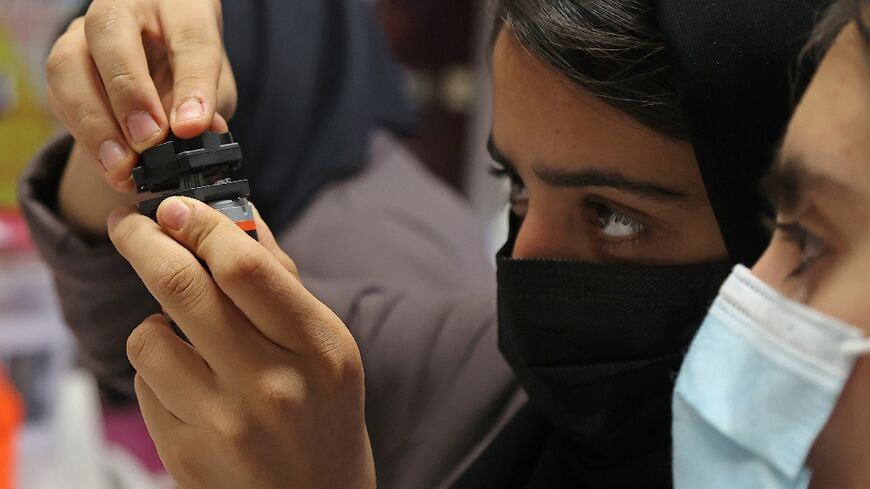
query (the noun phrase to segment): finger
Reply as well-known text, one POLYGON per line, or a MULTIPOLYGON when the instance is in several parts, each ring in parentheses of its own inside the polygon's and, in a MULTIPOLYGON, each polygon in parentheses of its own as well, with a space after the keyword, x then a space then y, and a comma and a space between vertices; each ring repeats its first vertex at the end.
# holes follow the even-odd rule
POLYGON ((258 210, 253 204, 251 204, 254 214, 259 242, 268 249, 284 268, 296 277, 297 280, 301 280, 296 264, 279 246, 271 230, 262 218, 258 210))
POLYGON ((203 416, 203 412, 211 405, 217 389, 211 369, 196 350, 177 336, 163 316, 157 315, 147 319, 131 333, 127 341, 127 355, 136 372, 148 385, 164 407, 182 421, 191 422, 203 416))
POLYGON ((209 274, 191 253, 162 231, 155 222, 128 209, 122 209, 110 215, 108 225, 110 238, 119 252, 131 265, 142 280, 145 286, 173 319, 211 368, 221 375, 227 374, 255 358, 259 335, 247 319, 219 289, 209 274))
MULTIPOLYGON (((190 474, 178 469, 192 466, 191 459, 208 447, 203 447, 197 428, 177 418, 161 404, 159 399, 145 380, 138 373, 134 378, 134 385, 140 408, 147 430, 154 443, 159 457, 164 466, 170 471, 178 487, 196 487, 191 484, 186 484, 186 480, 191 479, 190 474)), ((195 474, 194 480, 202 480, 201 474, 195 474)))
POLYGON ((210 126, 209 130, 215 132, 220 133, 224 133, 229 131, 228 123, 225 119, 221 114, 216 112, 210 126))
POLYGON ((188 1, 184 2, 160 2, 159 15, 173 71, 173 99, 170 120, 173 132, 180 137, 189 138, 200 134, 209 127, 216 109, 218 85, 221 79, 221 72, 224 59, 221 30, 220 7, 219 2, 205 1, 188 1))
POLYGON ((134 378, 134 387, 142 416, 149 434, 159 448, 167 438, 167 435, 177 434, 179 429, 185 429, 185 424, 162 405, 160 401, 143 377, 137 374, 134 378))
POLYGON ((136 154, 129 146, 116 120, 103 90, 103 85, 86 45, 83 19, 79 18, 71 24, 67 31, 56 42, 46 62, 46 72, 50 97, 52 104, 70 132, 89 156, 99 163, 103 176, 108 183, 115 185, 126 180, 137 160, 136 154))
POLYGON ((132 193, 136 189, 136 185, 132 175, 125 180, 119 183, 112 183, 113 188, 117 191, 123 193, 132 193))
POLYGON ((53 94, 50 86, 46 86, 46 98, 49 105, 57 121, 64 127, 68 127, 69 123, 57 99, 53 94))
POLYGON ((238 99, 238 91, 236 82, 229 58, 225 50, 224 51, 220 79, 218 87, 218 106, 217 110, 228 120, 232 118, 236 110, 238 99))
POLYGON ((142 38, 143 27, 139 19, 144 17, 137 15, 127 3, 113 0, 94 0, 85 17, 85 34, 92 56, 102 80, 114 116, 130 147, 138 153, 167 138, 168 124, 157 90, 151 77, 142 38))
POLYGON ((311 295, 291 273, 287 271, 268 250, 250 237, 226 217, 203 203, 188 198, 169 198, 158 207, 157 218, 164 231, 205 261, 219 287, 241 310, 267 339, 281 347, 301 355, 318 355, 336 348, 347 332, 343 325, 330 310, 311 295))

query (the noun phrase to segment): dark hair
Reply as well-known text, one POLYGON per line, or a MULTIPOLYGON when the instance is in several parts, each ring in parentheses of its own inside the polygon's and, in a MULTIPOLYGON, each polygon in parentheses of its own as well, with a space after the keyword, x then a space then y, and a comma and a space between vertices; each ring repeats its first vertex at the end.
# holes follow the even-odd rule
POLYGON ((495 21, 494 39, 503 28, 509 29, 523 47, 575 84, 661 134, 683 140, 689 140, 688 124, 679 100, 676 76, 668 59, 651 0, 494 0, 495 21))
POLYGON ((860 32, 866 44, 870 45, 870 0, 855 0, 855 18, 860 32))
POLYGON ((828 50, 837 36, 849 22, 855 20, 859 30, 866 43, 870 46, 870 27, 868 27, 868 17, 870 17, 870 0, 839 0, 831 5, 827 10, 817 25, 801 55, 801 60, 817 64, 828 50))

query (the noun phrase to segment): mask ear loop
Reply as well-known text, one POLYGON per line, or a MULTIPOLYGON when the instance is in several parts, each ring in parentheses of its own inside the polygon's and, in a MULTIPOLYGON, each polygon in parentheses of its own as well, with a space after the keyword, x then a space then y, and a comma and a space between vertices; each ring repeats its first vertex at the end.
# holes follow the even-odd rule
POLYGON ((841 350, 844 354, 851 356, 861 356, 870 354, 870 338, 866 338, 862 339, 859 339, 847 341, 842 345, 841 350))

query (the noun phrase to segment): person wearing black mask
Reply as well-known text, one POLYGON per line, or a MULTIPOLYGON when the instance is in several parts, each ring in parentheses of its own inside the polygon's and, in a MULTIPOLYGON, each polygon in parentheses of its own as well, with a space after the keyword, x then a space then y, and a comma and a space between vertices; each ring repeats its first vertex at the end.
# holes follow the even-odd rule
POLYGON ((675 376, 688 345, 733 263, 752 263, 763 251, 767 235, 761 223, 766 206, 756 187, 773 157, 791 110, 793 61, 811 29, 817 7, 804 2, 604 1, 499 0, 495 4, 496 23, 493 46, 494 120, 490 146, 496 173, 511 179, 511 236, 498 256, 499 346, 531 398, 530 407, 518 415, 456 487, 580 487, 601 488, 670 487, 671 397, 675 376))
MULTIPOLYGON (((495 115, 491 146, 502 173, 513 177, 512 236, 499 258, 499 345, 531 397, 531 404, 519 413, 457 482, 455 487, 668 487, 670 483, 670 393, 682 353, 732 263, 755 260, 766 242, 759 218, 763 206, 754 189, 788 117, 790 63, 812 21, 814 11, 804 2, 682 2, 520 0, 496 4, 499 27, 494 49, 495 115)), ((246 370, 284 373, 267 377, 270 396, 287 403, 230 403, 259 391, 232 381, 245 371, 221 373, 227 348, 217 334, 196 353, 181 349, 158 318, 147 320, 133 335, 131 358, 139 374, 139 397, 158 447, 170 450, 167 465, 189 483, 246 480, 257 487, 318 486, 292 468, 304 467, 346 487, 371 487, 375 480, 362 417, 363 378, 356 345, 343 328, 281 265, 283 258, 257 248, 207 209, 193 203, 167 202, 158 216, 162 232, 145 218, 121 212, 110 219, 110 237, 162 301, 183 330, 196 333, 213 324, 239 324, 235 334, 251 331, 271 339, 277 351, 253 360, 246 370), (210 314, 198 315, 179 305, 185 298, 156 288, 150 273, 161 255, 184 256, 180 277, 205 283, 210 314), (227 266, 228 258, 203 247, 203 236, 220 240, 255 261, 260 281, 245 281, 259 296, 215 275, 216 284, 204 278, 191 249, 215 271, 227 266), (218 451, 208 458, 184 459, 199 446, 236 446, 239 432, 191 414, 213 405, 214 399, 246 422, 241 439, 251 450, 218 451), (212 364, 220 381, 215 394, 209 378, 190 365, 212 364), (275 405, 293 408, 295 416, 280 418, 272 411, 275 405), (294 464, 269 463, 282 454, 294 464), (153 245, 150 256, 140 250, 153 245)), ((242 341, 233 344, 243 354, 248 350, 242 341)))

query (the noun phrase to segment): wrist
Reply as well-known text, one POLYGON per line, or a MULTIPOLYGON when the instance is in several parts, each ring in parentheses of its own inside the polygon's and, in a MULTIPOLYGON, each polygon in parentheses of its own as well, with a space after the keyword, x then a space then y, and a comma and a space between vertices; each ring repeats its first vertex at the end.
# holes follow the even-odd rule
POLYGON ((74 144, 63 172, 58 189, 58 216, 75 231, 89 238, 106 239, 108 234, 106 223, 108 215, 117 207, 133 204, 139 200, 135 194, 123 194, 111 188, 99 171, 97 163, 90 160, 78 144, 74 144))

